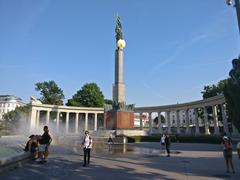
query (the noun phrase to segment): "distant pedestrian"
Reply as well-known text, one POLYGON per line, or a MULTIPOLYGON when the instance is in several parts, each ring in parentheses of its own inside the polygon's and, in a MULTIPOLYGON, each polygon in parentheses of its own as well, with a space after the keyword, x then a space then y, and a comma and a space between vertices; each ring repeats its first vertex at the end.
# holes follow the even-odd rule
POLYGON ((226 164, 227 169, 227 173, 229 173, 229 166, 230 164, 233 173, 235 173, 235 172, 232 160, 232 143, 230 138, 226 136, 223 136, 223 143, 222 141, 223 147, 223 154, 226 164))
POLYGON ((90 164, 90 155, 92 147, 93 141, 91 136, 90 136, 88 131, 85 131, 85 135, 81 145, 82 149, 83 147, 84 155, 84 162, 83 166, 86 166, 86 164, 90 164))
POLYGON ((165 137, 164 133, 161 137, 160 142, 162 146, 165 146, 165 137))
POLYGON ((109 134, 108 143, 108 150, 111 151, 112 150, 112 146, 114 143, 112 135, 112 133, 109 134))
POLYGON ((167 135, 169 134, 165 135, 165 145, 167 153, 167 157, 170 157, 170 148, 171 140, 169 135, 167 135))

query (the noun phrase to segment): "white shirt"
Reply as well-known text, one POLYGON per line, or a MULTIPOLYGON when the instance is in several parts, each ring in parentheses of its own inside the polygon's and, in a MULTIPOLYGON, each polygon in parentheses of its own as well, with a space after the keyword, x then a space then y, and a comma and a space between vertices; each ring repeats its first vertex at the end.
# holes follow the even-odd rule
POLYGON ((92 147, 92 138, 88 135, 87 134, 84 138, 84 139, 82 144, 84 148, 88 148, 91 149, 92 147))

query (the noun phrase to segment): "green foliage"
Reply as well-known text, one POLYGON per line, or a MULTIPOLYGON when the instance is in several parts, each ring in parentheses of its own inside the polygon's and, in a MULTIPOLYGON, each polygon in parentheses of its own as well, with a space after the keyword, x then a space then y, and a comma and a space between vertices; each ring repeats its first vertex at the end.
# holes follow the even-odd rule
MULTIPOLYGON (((166 121, 165 118, 161 113, 160 117, 161 115, 161 122, 163 125, 166 121)), ((158 124, 158 117, 155 117, 153 121, 155 124, 158 124)))
MULTIPOLYGON (((203 135, 194 136, 180 135, 170 135, 171 142, 191 143, 205 143, 216 144, 220 144, 222 139, 221 136, 203 135)), ((131 136, 127 137, 129 143, 142 142, 160 142, 160 139, 161 135, 156 135, 152 136, 131 136)))
POLYGON ((3 115, 3 119, 0 124, 0 131, 4 131, 7 132, 12 131, 16 131, 20 126, 22 122, 27 122, 27 120, 29 113, 29 107, 27 106, 24 106, 20 107, 15 107, 17 108, 13 111, 11 111, 3 115))
POLYGON ((104 99, 104 104, 107 104, 112 105, 113 103, 113 101, 109 99, 104 99))
POLYGON ((119 39, 123 39, 123 34, 121 28, 122 30, 121 21, 120 23, 120 18, 121 17, 117 16, 116 21, 116 25, 115 29, 116 35, 115 34, 116 39, 116 43, 119 39))
POLYGON ((238 130, 239 132, 240 130, 240 86, 237 84, 231 79, 230 80, 229 78, 228 83, 225 89, 224 94, 227 104, 227 109, 229 117, 230 118, 232 122, 238 130))
POLYGON ((60 89, 53 79, 52 81, 49 81, 39 82, 34 85, 36 86, 35 89, 36 91, 40 91, 40 94, 43 96, 40 99, 42 103, 48 104, 59 105, 63 105, 64 94, 63 93, 62 89, 60 89))
POLYGON ((231 77, 231 78, 223 80, 222 80, 216 85, 208 86, 204 86, 204 91, 202 92, 204 100, 206 98, 207 98, 215 96, 220 94, 224 94, 226 100, 228 113, 229 118, 236 128, 240 131, 240 59, 234 59, 233 62, 233 68, 229 73, 231 77))
POLYGON ((228 112, 229 117, 235 126, 238 130, 240 133, 240 58, 236 59, 235 58, 232 62, 233 67, 231 71, 230 69, 229 76, 230 74, 231 78, 227 80, 227 83, 224 89, 224 95, 226 99, 228 112))
POLYGON ((208 86, 210 85, 204 86, 204 90, 201 92, 203 95, 203 99, 204 99, 216 96, 222 94, 223 94, 223 92, 227 82, 226 78, 225 80, 221 80, 217 85, 208 86))
POLYGON ((96 83, 88 83, 84 85, 81 90, 77 91, 78 92, 74 95, 73 95, 72 99, 69 99, 66 105, 68 106, 72 106, 89 107, 103 107, 104 103, 104 96, 102 92, 101 92, 99 87, 98 87, 96 83))
POLYGON ((176 136, 176 137, 175 141, 183 143, 205 143, 216 144, 220 144, 222 140, 222 137, 221 136, 205 135, 190 136, 184 135, 179 135, 181 136, 176 136))

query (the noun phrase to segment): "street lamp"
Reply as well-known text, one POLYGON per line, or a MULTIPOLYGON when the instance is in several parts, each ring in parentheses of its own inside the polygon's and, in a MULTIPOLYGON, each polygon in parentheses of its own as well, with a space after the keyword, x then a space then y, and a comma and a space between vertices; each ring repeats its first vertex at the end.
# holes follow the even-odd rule
POLYGON ((238 23, 239 32, 240 34, 240 0, 232 0, 226 0, 226 4, 230 6, 232 6, 232 4, 236 9, 236 11, 238 23), (233 2, 233 1, 234 1, 234 5, 233 2))

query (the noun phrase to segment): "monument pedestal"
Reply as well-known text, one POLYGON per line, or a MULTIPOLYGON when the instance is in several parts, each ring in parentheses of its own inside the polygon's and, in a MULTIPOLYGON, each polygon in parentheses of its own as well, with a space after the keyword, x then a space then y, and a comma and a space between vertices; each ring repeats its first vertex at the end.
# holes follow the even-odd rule
POLYGON ((124 111, 117 111, 113 110, 111 111, 105 112, 105 116, 106 128, 109 129, 113 130, 120 129, 130 129, 134 128, 134 112, 124 111))

